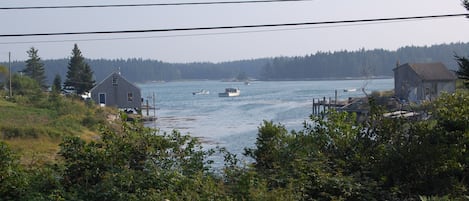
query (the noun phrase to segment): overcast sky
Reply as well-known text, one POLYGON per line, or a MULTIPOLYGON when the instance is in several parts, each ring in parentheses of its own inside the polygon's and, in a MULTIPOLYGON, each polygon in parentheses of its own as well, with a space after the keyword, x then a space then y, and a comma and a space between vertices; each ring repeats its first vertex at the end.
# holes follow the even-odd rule
MULTIPOLYGON (((320 51, 355 50, 362 48, 369 49, 383 48, 391 50, 410 45, 418 46, 457 42, 469 42, 469 19, 462 17, 379 23, 335 25, 322 25, 295 27, 260 28, 250 29, 230 29, 206 31, 192 31, 122 34, 25 37, 0 37, 0 61, 8 61, 8 52, 12 53, 12 60, 27 60, 27 50, 33 47, 39 50, 38 54, 43 59, 70 58, 73 44, 77 43, 84 57, 95 59, 104 58, 108 59, 131 58, 154 59, 170 62, 216 62, 279 56, 302 56, 320 51)), ((56 9, 0 10, 1 28, 0 35, 14 34, 103 31, 141 30, 249 25, 351 20, 467 13, 459 0, 313 0, 300 2, 233 4, 135 7, 56 9)), ((221 0, 193 0, 115 1, 16 0, 0 2, 0 7, 78 5, 204 2, 219 1, 221 0)))

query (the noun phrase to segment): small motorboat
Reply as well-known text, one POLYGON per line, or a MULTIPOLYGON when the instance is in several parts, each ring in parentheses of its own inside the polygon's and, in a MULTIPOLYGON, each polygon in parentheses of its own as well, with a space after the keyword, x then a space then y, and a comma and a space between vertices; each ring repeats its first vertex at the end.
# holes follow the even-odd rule
POLYGON ((233 97, 240 96, 240 89, 238 88, 227 88, 226 87, 225 92, 217 94, 220 96, 218 97, 233 97))
POLYGON ((192 92, 193 95, 208 95, 210 92, 207 90, 201 89, 200 91, 192 92))
POLYGON ((358 90, 355 88, 350 88, 348 89, 344 89, 344 92, 354 92, 358 90))

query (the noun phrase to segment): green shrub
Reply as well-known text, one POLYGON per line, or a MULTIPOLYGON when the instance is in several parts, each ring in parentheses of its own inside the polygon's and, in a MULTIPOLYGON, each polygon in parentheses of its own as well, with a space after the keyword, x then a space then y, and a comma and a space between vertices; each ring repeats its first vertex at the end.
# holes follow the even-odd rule
POLYGON ((23 173, 19 167, 18 162, 18 158, 3 141, 0 141, 0 199, 5 200, 20 200, 19 198, 22 194, 26 193, 27 181, 23 173))
POLYGON ((4 137, 8 139, 10 138, 29 137, 37 138, 41 131, 35 128, 27 127, 2 127, 1 130, 3 134, 4 137))
POLYGON ((61 116, 54 120, 53 121, 50 125, 51 126, 62 131, 64 135, 67 135, 75 133, 81 131, 83 128, 81 124, 82 119, 80 117, 72 115, 63 115, 65 116, 61 116))
POLYGON ((52 138, 56 138, 62 135, 59 131, 54 129, 42 126, 33 127, 29 126, 17 127, 2 126, 1 128, 0 126, 0 133, 4 135, 2 136, 7 139, 14 138, 37 138, 40 136, 48 136, 52 138))

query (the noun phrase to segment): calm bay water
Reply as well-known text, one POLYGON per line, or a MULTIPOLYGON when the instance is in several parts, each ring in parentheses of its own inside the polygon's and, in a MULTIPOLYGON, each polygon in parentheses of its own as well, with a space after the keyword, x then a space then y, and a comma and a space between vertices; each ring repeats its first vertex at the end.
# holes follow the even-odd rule
MULTIPOLYGON (((302 128, 302 123, 307 120, 312 111, 312 98, 330 97, 334 99, 336 89, 339 100, 344 100, 350 97, 364 96, 360 89, 364 86, 367 92, 386 90, 391 90, 394 86, 394 79, 378 79, 374 80, 346 80, 324 81, 254 81, 249 86, 241 82, 200 81, 156 83, 138 84, 142 91, 142 97, 149 100, 150 106, 155 99, 157 122, 147 122, 146 126, 158 128, 162 131, 171 132, 174 128, 184 134, 188 134, 202 139, 206 148, 217 145, 225 147, 232 153, 241 154, 244 148, 254 146, 258 128, 264 120, 272 121, 286 126, 288 130, 298 130, 302 128), (242 96, 225 98, 218 97, 218 93, 228 87, 240 88, 242 96), (195 95, 191 93, 202 89, 208 90, 211 94, 205 95, 195 95), (344 89, 350 89, 357 88, 356 92, 344 92, 344 89)), ((149 115, 154 115, 154 111, 150 110, 149 115)))

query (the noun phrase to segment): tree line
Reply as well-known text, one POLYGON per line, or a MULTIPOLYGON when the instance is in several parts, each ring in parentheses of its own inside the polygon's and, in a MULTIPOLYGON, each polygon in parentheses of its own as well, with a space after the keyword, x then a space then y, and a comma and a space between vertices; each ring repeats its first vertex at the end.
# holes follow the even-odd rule
POLYGON ((400 48, 395 51, 391 51, 382 49, 350 51, 322 52, 301 57, 288 57, 274 58, 262 68, 260 77, 267 80, 282 80, 287 79, 291 80, 300 79, 314 79, 337 78, 337 79, 363 77, 378 76, 393 76, 393 70, 397 65, 407 63, 443 62, 448 68, 453 70, 457 69, 457 65, 454 59, 454 55, 465 55, 469 50, 469 43, 452 43, 446 44, 421 47, 410 46, 400 48))
MULTIPOLYGON (((422 62, 442 62, 450 69, 455 70, 457 66, 454 55, 464 56, 469 50, 469 43, 451 43, 423 47, 411 46, 403 47, 393 51, 381 49, 369 50, 362 49, 355 51, 318 52, 310 55, 291 57, 276 57, 214 63, 210 62, 178 63, 169 63, 157 60, 143 59, 84 59, 94 74, 93 79, 99 82, 113 72, 120 71, 130 82, 166 81, 203 79, 218 80, 235 78, 242 74, 251 79, 272 80, 336 79, 376 76, 393 76, 393 69, 398 64, 422 62)), ((47 81, 49 85, 57 74, 64 78, 67 74, 69 59, 57 59, 55 60, 43 60, 44 68, 47 81)), ((12 67, 14 72, 21 71, 27 63, 22 61, 14 61, 12 67)))

